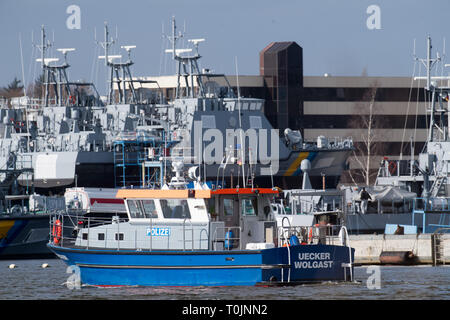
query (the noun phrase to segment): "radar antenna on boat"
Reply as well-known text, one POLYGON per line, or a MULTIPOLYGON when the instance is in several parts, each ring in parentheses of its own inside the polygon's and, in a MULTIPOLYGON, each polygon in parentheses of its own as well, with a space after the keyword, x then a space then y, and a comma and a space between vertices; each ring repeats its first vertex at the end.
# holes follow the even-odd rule
POLYGON ((114 83, 116 83, 119 96, 119 103, 123 104, 128 103, 127 98, 127 86, 131 93, 131 103, 138 103, 138 98, 133 82, 135 82, 131 74, 130 67, 134 64, 131 58, 131 50, 137 47, 134 45, 125 45, 120 47, 126 50, 128 55, 128 60, 125 62, 114 62, 113 59, 121 59, 123 55, 109 55, 109 47, 116 42, 112 38, 108 42, 109 32, 107 23, 105 22, 104 42, 96 42, 104 48, 105 54, 97 58, 101 59, 105 59, 105 66, 110 68, 108 103, 113 105, 114 89, 114 83))
POLYGON ((76 50, 75 48, 58 48, 57 51, 61 52, 63 54, 64 58, 64 59, 65 64, 69 64, 67 62, 67 54, 68 52, 72 52, 76 50))
POLYGON ((186 189, 187 187, 187 183, 183 176, 183 171, 184 165, 182 160, 172 161, 172 170, 175 174, 175 175, 171 180, 169 184, 169 187, 175 189, 186 189))
POLYGON ((199 39, 188 39, 188 42, 194 43, 193 44, 196 50, 196 54, 199 54, 198 47, 199 43, 203 42, 206 40, 203 38, 199 39))
POLYGON ((128 61, 131 61, 131 49, 135 49, 136 47, 136 45, 128 45, 126 46, 121 46, 121 48, 126 50, 128 55, 128 61))

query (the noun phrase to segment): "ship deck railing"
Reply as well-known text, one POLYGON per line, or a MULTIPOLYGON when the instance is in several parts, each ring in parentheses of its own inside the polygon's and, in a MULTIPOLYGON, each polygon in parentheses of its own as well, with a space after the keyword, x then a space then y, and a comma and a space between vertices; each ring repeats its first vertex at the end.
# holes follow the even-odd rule
POLYGON ((450 215, 450 197, 443 197, 427 198, 419 197, 414 199, 414 204, 413 209, 411 215, 411 221, 412 225, 416 225, 416 214, 422 214, 422 232, 426 233, 431 230, 426 227, 439 228, 450 228, 450 222, 446 224, 445 222, 450 215), (438 224, 427 224, 426 219, 428 214, 434 214, 441 214, 438 224))
POLYGON ((242 231, 242 228, 238 226, 230 226, 228 227, 217 227, 214 232, 212 238, 212 249, 215 251, 219 249, 218 244, 222 244, 224 250, 230 250, 234 248, 242 249, 242 242, 240 238, 240 235, 242 231))
MULTIPOLYGON (((368 206, 366 214, 388 214, 409 213, 413 211, 415 199, 404 199, 400 202, 395 200, 387 201, 380 199, 376 199, 378 200, 368 202, 368 206)), ((363 214, 361 208, 361 200, 355 200, 348 204, 347 209, 347 215, 352 215, 363 214)))
MULTIPOLYGON (((71 210, 71 212, 59 212, 50 215, 50 243, 63 247, 93 249, 124 250, 149 251, 155 250, 181 250, 179 251, 205 250, 209 249, 210 238, 206 229, 195 229, 199 233, 194 237, 194 225, 191 220, 187 218, 183 220, 181 240, 184 243, 180 246, 176 245, 174 249, 173 244, 181 241, 171 238, 171 232, 167 238, 167 245, 155 247, 154 242, 155 235, 147 235, 148 239, 138 239, 136 231, 134 231, 134 239, 128 240, 126 244, 122 245, 124 232, 121 224, 129 221, 128 218, 120 218, 118 214, 111 217, 99 217, 85 216, 86 212, 82 210, 71 210), (105 226, 104 239, 104 244, 100 247, 97 241, 91 239, 91 233, 93 228, 95 228, 95 234, 99 234, 102 226, 105 226), (57 239, 57 233, 56 228, 58 228, 57 220, 59 220, 61 231, 61 236, 57 239), (117 225, 117 229, 113 230, 113 234, 108 234, 111 230, 111 225, 117 225), (79 240, 83 241, 82 245, 79 240), (80 231, 82 239, 79 235, 80 231), (134 243, 130 246, 130 242, 134 243), (108 235, 113 238, 108 238, 108 235), (115 243, 115 246, 110 245, 115 243)), ((159 225, 150 223, 146 227, 156 227, 159 225)))
MULTIPOLYGON (((190 251, 197 250, 243 250, 244 243, 241 238, 242 226, 218 226, 209 233, 207 229, 196 228, 194 234, 194 226, 190 219, 184 219, 182 226, 180 239, 173 238, 171 232, 167 238, 167 245, 161 246, 161 241, 156 247, 154 244, 156 236, 149 234, 144 239, 138 239, 136 231, 132 237, 124 237, 124 229, 120 229, 123 223, 129 220, 117 216, 103 218, 93 217, 86 217, 84 212, 75 210, 70 213, 64 212, 57 212, 50 215, 50 243, 62 247, 101 250, 130 250, 141 251, 164 250, 190 251), (95 232, 94 236, 102 233, 101 226, 105 226, 105 231, 102 239, 91 239, 91 232, 95 232), (59 237, 57 231, 59 219, 61 233, 59 237), (111 229, 112 224, 115 230, 111 229), (183 244, 179 245, 181 240, 183 244)), ((294 226, 284 225, 275 230, 275 240, 279 240, 275 243, 279 246, 291 245, 290 240, 292 235, 296 235, 302 244, 346 245, 349 240, 341 235, 341 225, 294 226)), ((147 227, 153 228, 159 225, 150 223, 147 227)), ((127 223, 127 231, 131 230, 127 223)))
POLYGON ((295 151, 296 150, 311 150, 315 151, 325 149, 341 150, 342 149, 354 149, 353 139, 351 136, 345 137, 334 136, 336 137, 325 137, 325 139, 321 141, 322 145, 318 145, 317 140, 303 140, 298 143, 289 144, 290 149, 295 151))
POLYGON ((412 176, 410 177, 416 176, 420 174, 419 170, 417 169, 418 161, 416 160, 410 161, 412 160, 393 160, 395 159, 390 160, 386 158, 382 160, 379 168, 377 177, 383 178, 396 177, 403 177, 412 176))
POLYGON ((341 231, 344 226, 340 225, 324 225, 302 226, 293 226, 289 225, 285 226, 283 225, 278 227, 278 242, 279 246, 284 246, 291 245, 291 238, 293 235, 296 236, 301 244, 312 244, 335 245, 347 245, 348 239, 346 236, 346 231, 344 236, 341 235, 341 231))

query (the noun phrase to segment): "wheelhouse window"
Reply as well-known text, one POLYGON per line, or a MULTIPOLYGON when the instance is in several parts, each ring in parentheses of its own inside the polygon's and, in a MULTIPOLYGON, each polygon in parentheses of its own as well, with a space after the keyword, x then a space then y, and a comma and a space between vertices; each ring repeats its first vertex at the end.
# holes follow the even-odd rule
POLYGON ((248 215, 246 216, 256 215, 256 199, 251 199, 247 198, 249 199, 242 199, 242 215, 248 215))
POLYGON ((157 212, 155 205, 154 200, 142 200, 142 207, 144 212, 145 218, 156 218, 158 217, 157 212))
POLYGON ((223 203, 225 216, 232 216, 234 212, 234 199, 223 199, 223 203))
POLYGON ((129 208, 130 218, 144 218, 144 216, 140 208, 139 204, 137 200, 127 200, 128 208, 129 208))
POLYGON ((154 202, 155 201, 150 199, 148 200, 127 200, 129 210, 131 219, 132 218, 156 218, 158 217, 156 207, 154 202))
POLYGON ((160 202, 162 211, 164 218, 169 219, 184 219, 186 218, 190 219, 191 217, 187 200, 183 199, 161 199, 160 202))

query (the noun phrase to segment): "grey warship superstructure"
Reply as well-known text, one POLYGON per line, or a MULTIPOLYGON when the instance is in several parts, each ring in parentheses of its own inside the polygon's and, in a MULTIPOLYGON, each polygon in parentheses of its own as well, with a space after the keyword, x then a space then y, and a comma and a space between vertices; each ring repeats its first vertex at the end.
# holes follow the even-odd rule
MULTIPOLYGON (((419 59, 426 68, 426 77, 415 77, 414 80, 426 80, 425 89, 428 95, 429 106, 426 110, 429 114, 427 141, 417 160, 414 157, 414 144, 411 138, 411 158, 395 160, 386 158, 382 160, 374 187, 368 187, 373 197, 368 214, 362 214, 356 209, 356 214, 347 216, 347 226, 350 233, 357 232, 365 233, 384 232, 386 224, 397 225, 415 225, 418 232, 426 233, 435 231, 444 228, 450 228, 450 135, 450 88, 448 84, 450 76, 442 76, 436 77, 431 75, 433 67, 441 60, 438 53, 437 58, 432 58, 431 51, 431 38, 427 36, 427 58, 419 59), (438 85, 440 81, 442 85, 438 85)), ((359 201, 359 196, 352 191, 353 200, 359 201)))
POLYGON ((177 49, 177 39, 181 36, 176 33, 175 19, 172 19, 172 34, 169 38, 173 47, 165 51, 171 53, 177 68, 177 85, 175 91, 175 98, 170 102, 171 108, 159 110, 166 112, 162 116, 167 119, 171 129, 172 138, 176 143, 172 149, 172 155, 182 157, 185 163, 199 165, 206 180, 216 181, 216 177, 230 186, 237 185, 245 186, 249 182, 261 186, 278 185, 282 187, 294 187, 300 185, 302 172, 300 164, 302 160, 307 159, 313 164, 309 175, 313 184, 322 183, 323 176, 327 177, 327 186, 335 188, 345 167, 347 159, 353 149, 353 144, 351 138, 330 141, 323 136, 318 137, 317 143, 304 141, 299 130, 286 129, 281 135, 270 123, 264 113, 264 99, 240 97, 238 84, 236 95, 224 74, 216 74, 207 69, 200 69, 198 61, 201 57, 197 46, 205 39, 193 39, 187 40, 194 45, 192 49, 177 49))
MULTIPOLYGON (((66 71, 69 66, 66 59, 67 53, 75 49, 57 49, 64 54, 65 62, 60 65, 53 64, 59 59, 46 57, 46 50, 50 44, 45 41, 45 31, 42 27, 41 58, 37 60, 42 63, 44 95, 42 99, 25 97, 16 98, 11 101, 11 108, 0 109, 2 121, 2 137, 0 141, 0 167, 10 166, 19 157, 28 157, 33 171, 31 180, 30 173, 19 175, 18 180, 20 184, 31 183, 41 193, 62 192, 66 187, 76 185, 91 187, 114 187, 118 178, 115 169, 119 166, 115 151, 123 155, 127 152, 134 155, 133 150, 122 150, 123 144, 116 145, 117 141, 125 141, 132 140, 142 145, 152 145, 161 140, 165 127, 159 122, 148 121, 152 118, 158 97, 148 95, 144 96, 134 86, 134 81, 131 76, 130 67, 133 63, 130 58, 124 63, 112 62, 117 56, 108 55, 108 30, 105 23, 105 56, 99 57, 105 59, 105 65, 111 69, 111 89, 114 81, 121 89, 115 92, 111 90, 105 102, 100 98, 94 84, 82 82, 69 82, 66 71), (118 76, 120 71, 124 77, 118 76)), ((133 46, 122 47, 129 53, 133 46)))
POLYGON ((438 83, 450 80, 450 76, 431 76, 432 68, 441 58, 431 58, 431 38, 427 37, 427 59, 421 59, 427 71, 427 75, 423 77, 415 77, 414 80, 426 80, 426 85, 425 89, 429 96, 430 105, 427 111, 429 113, 428 134, 426 143, 423 150, 419 153, 418 160, 413 159, 414 149, 411 150, 411 159, 395 161, 387 159, 383 160, 377 179, 376 185, 392 185, 404 187, 417 194, 424 197, 450 197, 450 181, 448 177, 450 173, 449 163, 450 159, 450 126, 449 115, 450 105, 449 101, 450 87, 446 84, 439 86, 438 83))
POLYGON ((110 72, 109 91, 105 99, 101 99, 93 83, 69 81, 66 71, 69 66, 65 56, 74 49, 59 49, 65 60, 62 65, 55 65, 57 58, 46 58, 47 45, 43 28, 40 47, 44 95, 42 99, 24 97, 15 99, 11 108, 1 109, 3 134, 0 144, 0 167, 10 163, 20 156, 29 156, 33 174, 22 174, 18 179, 20 184, 31 183, 39 193, 61 193, 65 188, 74 186, 93 187, 110 187, 162 185, 166 174, 164 169, 174 159, 182 157, 185 164, 199 165, 206 180, 213 181, 219 176, 223 182, 236 185, 235 179, 245 185, 250 182, 263 186, 296 187, 300 182, 302 173, 300 164, 303 159, 308 159, 312 165, 310 177, 313 184, 322 182, 322 177, 326 175, 327 187, 335 187, 346 165, 347 159, 353 147, 352 139, 339 139, 329 140, 321 135, 315 142, 304 141, 299 131, 287 129, 281 135, 269 122, 263 113, 264 99, 246 98, 234 93, 225 76, 198 69, 198 45, 203 39, 191 40, 196 50, 195 54, 190 56, 181 55, 188 50, 176 48, 175 21, 173 21, 173 47, 171 52, 178 65, 176 98, 169 105, 158 91, 136 89, 136 85, 155 81, 134 79, 129 68, 133 65, 129 52, 136 46, 121 46, 129 53, 126 62, 115 62, 120 56, 108 54, 111 43, 105 23, 105 41, 100 43, 106 53, 101 56, 110 72))

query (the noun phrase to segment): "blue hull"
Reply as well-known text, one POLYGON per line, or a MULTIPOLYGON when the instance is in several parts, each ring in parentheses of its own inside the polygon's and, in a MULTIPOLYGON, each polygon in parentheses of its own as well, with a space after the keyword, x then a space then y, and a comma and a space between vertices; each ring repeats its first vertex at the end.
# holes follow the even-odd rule
MULTIPOLYGON (((322 281, 341 281, 350 279, 350 268, 343 268, 341 264, 350 262, 349 251, 348 247, 321 245, 305 245, 291 246, 289 252, 286 247, 251 251, 152 251, 103 250, 65 248, 48 244, 49 248, 53 251, 79 274, 81 282, 86 285, 109 286, 209 286, 248 285, 322 281)), ((351 249, 352 260, 353 262, 354 249, 351 249)))

